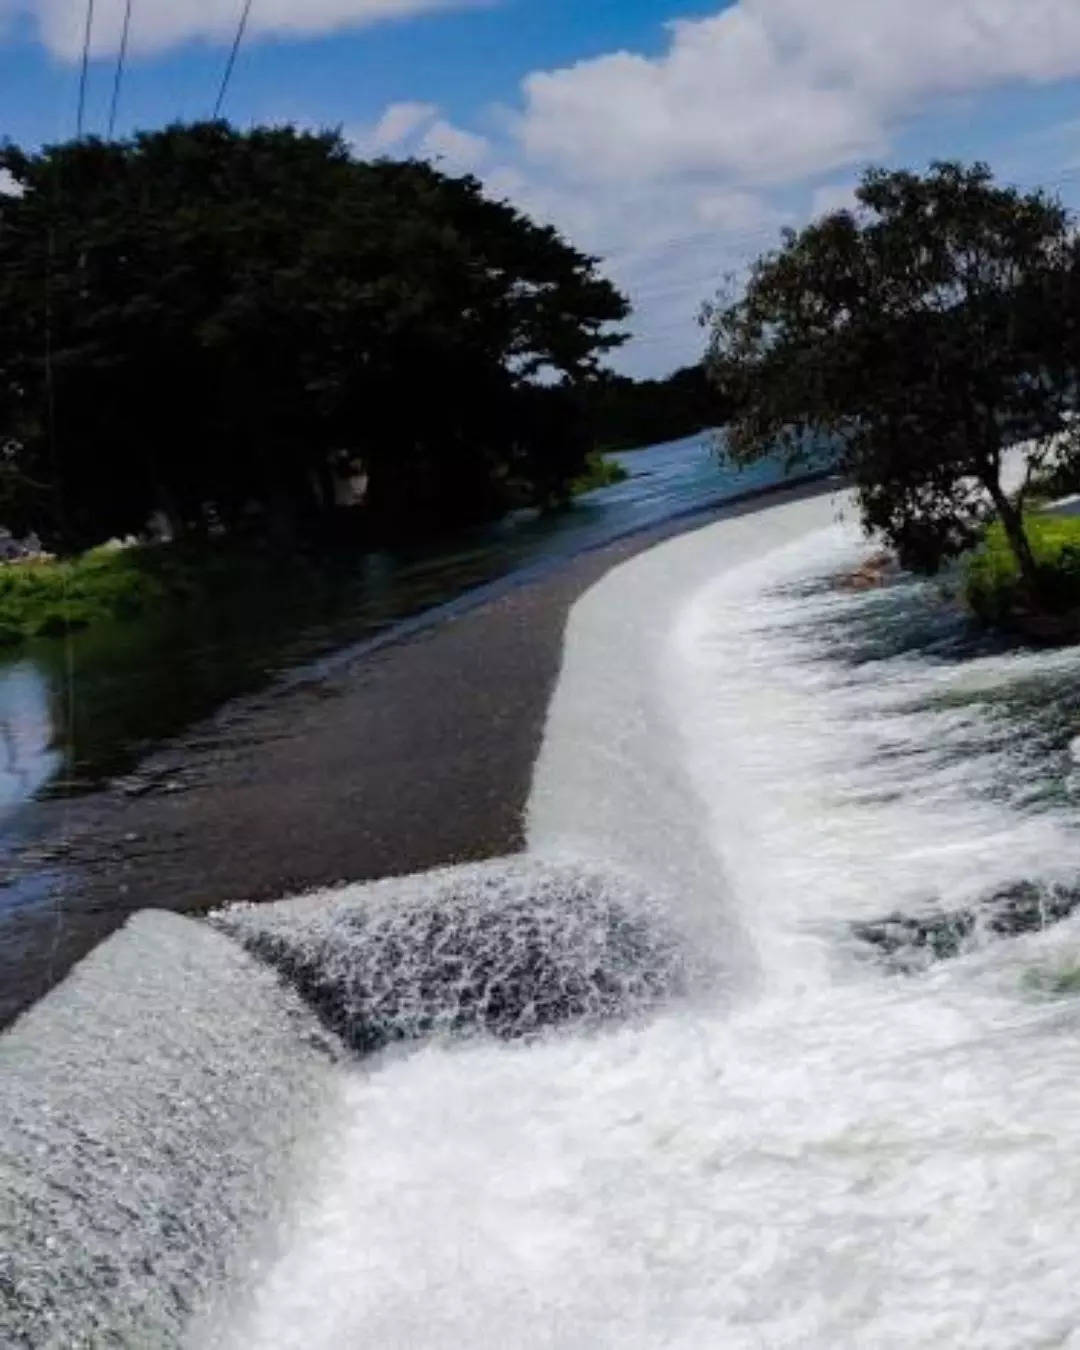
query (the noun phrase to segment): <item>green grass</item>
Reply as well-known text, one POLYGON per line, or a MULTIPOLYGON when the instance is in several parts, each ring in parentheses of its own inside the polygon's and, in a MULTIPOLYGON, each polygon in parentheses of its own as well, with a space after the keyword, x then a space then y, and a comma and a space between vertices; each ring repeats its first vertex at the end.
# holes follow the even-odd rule
POLYGON ((28 559, 0 565, 0 646, 13 645, 28 637, 59 636, 109 621, 134 620, 191 605, 214 605, 225 595, 280 583, 283 570, 295 580, 306 570, 300 555, 286 561, 240 545, 221 543, 200 546, 162 545, 116 549, 105 546, 71 559, 28 559))
MULTIPOLYGON (((1061 517, 1032 512, 1025 516, 1024 524, 1040 573, 1040 605, 1052 613, 1065 613, 1080 606, 1080 517, 1061 517)), ((994 522, 988 529, 980 546, 967 560, 965 572, 965 595, 972 610, 987 623, 1005 623, 1020 610, 1030 605, 1030 597, 1026 595, 1019 572, 1002 527, 994 522)))
POLYGON ((584 472, 572 483, 572 491, 575 496, 603 487, 609 486, 625 481, 629 475, 627 471, 622 465, 599 452, 594 452, 588 456, 584 472))
POLYGON ((71 560, 29 559, 0 565, 0 644, 11 644, 29 636, 55 636, 109 619, 136 617, 167 600, 168 588, 146 563, 147 550, 99 548, 71 560))

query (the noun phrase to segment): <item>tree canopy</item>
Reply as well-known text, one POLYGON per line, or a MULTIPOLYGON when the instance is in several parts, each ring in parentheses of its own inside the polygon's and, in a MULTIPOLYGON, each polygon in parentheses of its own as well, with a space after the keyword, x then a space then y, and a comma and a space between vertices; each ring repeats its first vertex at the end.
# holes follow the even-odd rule
POLYGON ((239 132, 221 121, 147 131, 121 143, 87 139, 28 153, 11 144, 0 149, 0 164, 18 187, 0 203, 0 521, 69 549, 140 529, 156 510, 180 530, 253 521, 319 524, 334 510, 339 476, 362 466, 367 488, 361 512, 374 529, 423 528, 491 514, 512 501, 553 502, 565 495, 589 448, 580 390, 595 377, 600 357, 624 339, 613 327, 629 313, 626 301, 597 271, 597 262, 507 204, 487 198, 474 177, 450 177, 425 162, 357 162, 337 132, 306 133, 287 126, 239 132))
POLYGON ((1027 481, 1055 458, 1073 453, 1066 431, 1080 381, 1077 245, 1069 215, 1047 195, 998 186, 986 164, 935 163, 926 175, 872 169, 861 180, 855 209, 830 214, 800 232, 787 231, 780 248, 756 262, 740 299, 711 308, 710 376, 737 411, 728 433, 729 454, 741 463, 782 448, 793 460, 825 445, 834 446, 857 487, 865 525, 886 537, 908 564, 930 572, 971 544, 992 512, 1000 518, 1027 584, 1037 591, 1038 575, 1022 525, 1022 504, 1027 481), (1027 480, 1011 492, 1003 468, 1007 448, 1023 441, 1027 480))
POLYGON ((684 438, 707 428, 719 426, 727 420, 728 410, 708 379, 703 364, 681 368, 666 378, 640 380, 609 374, 591 386, 588 400, 592 416, 592 432, 596 448, 602 451, 629 449, 684 438))

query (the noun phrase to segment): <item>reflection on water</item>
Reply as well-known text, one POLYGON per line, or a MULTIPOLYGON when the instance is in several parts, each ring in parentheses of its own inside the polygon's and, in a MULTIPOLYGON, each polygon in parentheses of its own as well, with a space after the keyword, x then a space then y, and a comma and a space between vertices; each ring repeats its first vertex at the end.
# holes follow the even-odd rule
POLYGON ((54 747, 58 739, 53 727, 61 720, 54 715, 62 710, 52 708, 52 687, 45 671, 34 659, 25 656, 0 665, 0 811, 27 799, 45 785, 56 773, 62 761, 62 753, 54 747))
POLYGON ((620 456, 631 476, 626 482, 584 496, 566 513, 549 517, 521 511, 489 526, 460 532, 433 545, 361 555, 350 567, 313 578, 310 572, 273 592, 221 596, 218 602, 131 622, 93 628, 72 638, 70 653, 62 641, 42 639, 24 645, 0 665, 0 817, 33 795, 83 792, 126 770, 153 745, 207 714, 226 699, 260 686, 273 676, 337 648, 368 639, 413 615, 518 571, 553 562, 677 515, 776 482, 782 475, 775 465, 759 465, 739 474, 718 468, 709 434, 620 456), (72 751, 65 772, 63 746, 72 751), (74 673, 73 686, 67 675, 69 657, 74 673))

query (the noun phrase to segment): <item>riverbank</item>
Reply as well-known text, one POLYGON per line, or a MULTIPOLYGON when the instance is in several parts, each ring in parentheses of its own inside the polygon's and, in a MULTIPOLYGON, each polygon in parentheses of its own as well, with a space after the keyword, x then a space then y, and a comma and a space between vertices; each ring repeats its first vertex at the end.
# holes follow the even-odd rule
POLYGON ((88 950, 135 911, 149 907, 192 912, 237 899, 266 900, 345 880, 357 881, 516 852, 523 846, 522 814, 561 657, 566 613, 579 595, 611 567, 674 533, 828 489, 819 483, 787 488, 667 522, 585 553, 548 570, 518 573, 481 603, 484 593, 437 611, 386 639, 310 667, 259 695, 234 701, 144 761, 136 773, 87 798, 33 803, 8 833, 19 835, 0 896, 5 939, 0 955, 0 1023, 5 1023, 54 984, 88 950))
MULTIPOLYGON (((333 587, 334 581, 363 566, 374 550, 359 543, 281 552, 266 541, 221 539, 181 543, 111 542, 66 559, 43 554, 0 563, 0 648, 15 646, 29 638, 69 636, 88 628, 169 616, 170 612, 250 604, 266 591, 311 593, 333 587)), ((571 488, 575 498, 627 481, 630 474, 616 459, 593 452, 571 488)), ((505 516, 479 527, 497 531, 505 525, 505 516)))
POLYGON ((317 566, 301 552, 283 559, 266 548, 214 540, 207 545, 110 543, 65 560, 46 555, 14 560, 0 565, 0 645, 14 645, 26 638, 66 636, 94 626, 138 620, 147 615, 220 603, 222 595, 253 596, 269 587, 317 585, 317 566))

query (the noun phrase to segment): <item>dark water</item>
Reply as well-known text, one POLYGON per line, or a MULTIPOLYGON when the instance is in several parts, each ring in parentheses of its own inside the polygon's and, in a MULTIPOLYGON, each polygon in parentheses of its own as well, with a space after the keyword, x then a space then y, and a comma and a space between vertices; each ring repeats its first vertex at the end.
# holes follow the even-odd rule
POLYGON ((685 512, 776 483, 783 476, 776 465, 764 464, 738 474, 718 466, 709 434, 620 456, 631 476, 626 482, 588 494, 565 513, 550 517, 522 511, 495 524, 461 533, 433 547, 361 555, 352 567, 272 591, 223 596, 220 604, 86 630, 70 640, 41 639, 25 644, 0 662, 0 824, 28 798, 84 792, 128 771, 143 753, 231 698, 337 649, 378 636, 401 622, 486 584, 552 563, 685 512))

